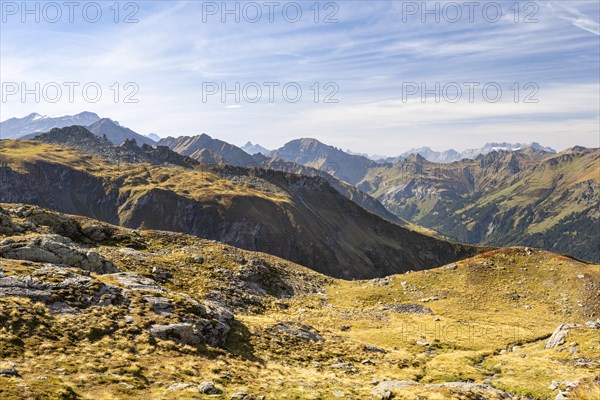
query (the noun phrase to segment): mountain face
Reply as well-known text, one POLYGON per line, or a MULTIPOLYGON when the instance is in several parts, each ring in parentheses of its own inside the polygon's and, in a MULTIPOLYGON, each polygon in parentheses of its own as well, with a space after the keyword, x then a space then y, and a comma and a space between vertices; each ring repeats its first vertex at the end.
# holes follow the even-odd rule
POLYGON ((369 168, 377 167, 377 163, 363 156, 347 154, 343 151, 332 146, 326 145, 314 139, 306 138, 291 141, 287 143, 282 147, 269 153, 269 157, 279 158, 309 167, 316 168, 329 173, 334 176, 351 184, 355 184, 361 180, 366 174, 369 168))
POLYGON ((267 149, 258 144, 252 144, 252 142, 248 141, 245 145, 240 148, 249 154, 252 155, 259 153, 266 155, 270 153, 270 150, 267 149))
POLYGON ((89 112, 83 112, 78 114, 59 117, 51 117, 45 116, 35 113, 30 114, 22 118, 12 118, 0 123, 0 139, 15 139, 30 134, 46 132, 54 128, 61 128, 67 126, 78 125, 87 126, 95 123, 101 119, 97 114, 89 112))
MULTIPOLYGON (((250 250, 270 253, 304 265, 331 276, 347 278, 368 278, 433 267, 473 255, 482 249, 447 242, 409 230, 370 213, 340 194, 324 178, 301 176, 278 171, 218 165, 165 166, 147 164, 145 159, 139 157, 140 163, 128 163, 152 148, 144 146, 140 149, 131 141, 121 146, 105 145, 118 151, 103 150, 108 156, 100 158, 76 149, 37 141, 3 141, 0 152, 3 189, 0 195, 0 202, 35 204, 62 212, 93 217, 111 223, 133 228, 164 230, 189 233, 202 238, 216 240, 250 250)), ((48 142, 60 135, 70 136, 68 132, 57 130, 39 138, 48 142)))
POLYGON ((97 220, 57 212, 27 204, 0 204, 0 389, 3 399, 158 399, 171 400, 205 398, 232 399, 329 399, 336 398, 369 399, 404 398, 517 400, 553 398, 569 386, 569 399, 596 399, 598 354, 600 266, 587 264, 544 251, 521 247, 492 251, 439 268, 367 281, 345 281, 327 277, 284 259, 178 233, 127 229, 97 220))
POLYGON ((282 171, 299 175, 311 176, 312 177, 317 176, 324 179, 343 196, 353 201, 365 209, 387 220, 405 227, 411 225, 386 209, 380 202, 369 195, 359 190, 354 186, 338 179, 328 173, 315 168, 308 167, 285 160, 267 157, 256 154, 255 159, 260 167, 269 170, 282 171))
POLYGON ((104 118, 87 127, 88 130, 98 136, 101 136, 105 135, 108 140, 117 145, 121 144, 127 140, 135 140, 137 144, 141 145, 145 144, 150 145, 154 145, 155 141, 148 137, 137 133, 128 128, 122 126, 108 118, 104 118))
POLYGON ((364 180, 358 183, 357 187, 378 199, 391 211, 402 218, 437 231, 455 240, 472 243, 482 243, 494 245, 529 245, 569 254, 587 260, 600 261, 600 250, 597 245, 600 225, 600 177, 598 173, 600 150, 577 147, 552 156, 542 149, 528 148, 516 151, 495 151, 478 157, 474 160, 464 160, 448 164, 431 163, 423 157, 412 155, 390 167, 384 166, 370 170, 364 180))
POLYGON ((167 146, 174 151, 180 154, 200 159, 204 157, 202 149, 210 150, 211 152, 215 153, 227 163, 231 165, 240 166, 252 166, 256 164, 252 156, 240 148, 218 139, 214 139, 204 133, 200 135, 191 137, 187 136, 182 136, 177 138, 169 137, 162 139, 156 144, 160 145, 167 146))

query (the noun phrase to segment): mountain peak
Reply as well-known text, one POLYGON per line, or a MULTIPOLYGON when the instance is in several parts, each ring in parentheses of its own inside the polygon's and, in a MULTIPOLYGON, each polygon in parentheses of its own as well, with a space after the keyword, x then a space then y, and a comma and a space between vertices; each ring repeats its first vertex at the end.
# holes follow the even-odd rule
POLYGON ((101 119, 97 114, 85 111, 75 115, 67 115, 55 117, 40 114, 36 112, 27 115, 21 118, 12 118, 0 123, 0 132, 2 132, 2 139, 16 139, 26 137, 32 137, 40 133, 47 132, 54 128, 59 128, 76 125, 84 126, 88 126, 101 119))

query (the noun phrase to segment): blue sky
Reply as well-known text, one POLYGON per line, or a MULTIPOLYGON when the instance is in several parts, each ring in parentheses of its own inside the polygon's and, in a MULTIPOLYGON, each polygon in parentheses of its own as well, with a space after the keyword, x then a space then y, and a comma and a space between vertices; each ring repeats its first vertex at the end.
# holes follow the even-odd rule
MULTIPOLYGON (((432 13, 422 22, 422 2, 416 2, 416 16, 407 1, 339 1, 331 5, 321 1, 317 24, 314 20, 314 2, 281 2, 274 10, 272 23, 265 2, 255 2, 263 14, 256 24, 245 20, 254 18, 254 9, 248 8, 237 23, 232 15, 222 15, 222 2, 140 1, 131 6, 122 1, 117 24, 114 20, 113 1, 101 2, 102 17, 95 24, 84 20, 81 9, 75 9, 73 23, 69 22, 66 8, 57 24, 47 21, 55 17, 48 8, 36 23, 31 15, 22 23, 20 8, 15 16, 7 1, 2 1, 2 22, 0 28, 0 81, 25 83, 28 88, 53 82, 97 83, 104 91, 98 103, 86 102, 78 88, 71 103, 63 85, 63 95, 57 103, 14 95, 1 99, 0 120, 31 114, 62 115, 88 110, 116 120, 138 132, 172 136, 205 133, 239 145, 251 140, 273 149, 296 137, 313 137, 341 148, 360 152, 395 155, 414 147, 429 146, 435 149, 478 147, 491 141, 538 142, 561 150, 574 145, 599 146, 600 127, 600 7, 597 1, 518 2, 502 1, 502 18, 493 23, 495 8, 488 8, 487 20, 482 15, 486 0, 475 7, 472 22, 463 1, 457 2, 463 15, 454 23, 448 22, 456 16, 446 2, 427 2, 429 8, 439 4, 439 24, 432 13), (463 98, 454 104, 443 99, 437 104, 431 95, 423 102, 419 94, 402 98, 411 81, 429 88, 454 82, 463 88, 463 98), (255 81, 263 90, 261 99, 255 103, 229 95, 224 103, 219 95, 202 97, 207 83, 234 89, 236 81, 242 86, 255 81), (300 101, 292 103, 284 99, 280 87, 294 81, 303 89, 300 101), (480 88, 494 82, 504 90, 498 103, 485 102, 480 88), (138 103, 123 103, 124 83, 133 81, 139 88, 138 103), (336 103, 323 103, 327 83, 337 85, 336 103), (536 103, 525 103, 522 98, 533 90, 523 88, 528 82, 537 85, 536 103), (469 102, 465 82, 478 83, 473 101, 469 102), (279 83, 271 103, 264 82, 279 83), (116 103, 109 87, 118 81, 121 98, 116 103), (295 16, 295 4, 302 3, 302 16, 298 22, 290 22, 295 16), (133 10, 138 23, 124 23, 123 18, 133 10), (333 11, 338 22, 324 23, 324 18, 333 11), (314 83, 320 84, 319 102, 314 102, 314 83), (514 83, 519 83, 519 102, 514 102, 514 83), (537 22, 524 23, 524 18, 532 13, 537 22), (287 21, 283 14, 283 5, 288 5, 287 21), (520 12, 515 23, 515 8, 520 12)), ((37 2, 28 2, 32 10, 37 2)))

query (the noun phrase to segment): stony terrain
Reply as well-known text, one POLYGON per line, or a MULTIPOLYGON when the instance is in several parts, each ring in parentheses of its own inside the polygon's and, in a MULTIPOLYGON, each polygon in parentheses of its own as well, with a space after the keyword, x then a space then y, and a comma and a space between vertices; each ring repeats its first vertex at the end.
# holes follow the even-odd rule
POLYGON ((70 216, 29 205, 0 204, 0 398, 5 399, 190 399, 194 398, 253 399, 390 399, 596 399, 600 391, 599 363, 600 359, 600 267, 532 248, 501 249, 434 269, 362 281, 332 279, 285 260, 178 233, 127 229, 82 217, 70 216))

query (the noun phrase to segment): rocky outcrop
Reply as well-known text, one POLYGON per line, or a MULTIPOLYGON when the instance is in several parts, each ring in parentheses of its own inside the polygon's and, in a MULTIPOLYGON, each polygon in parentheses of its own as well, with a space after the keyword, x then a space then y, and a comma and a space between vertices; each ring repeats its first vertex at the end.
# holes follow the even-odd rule
POLYGON ((433 311, 428 307, 418 304, 388 304, 380 307, 381 310, 388 310, 396 313, 409 314, 433 314, 433 311))
POLYGON ((568 333, 569 329, 576 328, 580 326, 579 324, 561 324, 553 333, 547 341, 546 340, 545 347, 547 349, 552 349, 557 347, 565 343, 566 337, 568 333))
POLYGON ((28 274, 18 275, 10 275, 0 269, 0 297, 22 297, 46 304, 51 312, 55 314, 77 314, 92 306, 127 305, 131 302, 124 294, 122 289, 112 285, 102 283, 85 274, 81 270, 61 267, 54 265, 48 264, 31 270, 28 274))
POLYGON ((292 337, 300 339, 304 341, 324 341, 323 337, 316 333, 316 329, 311 326, 295 322, 287 321, 289 322, 279 322, 272 327, 270 331, 274 333, 283 333, 292 337))
POLYGON ((20 238, 10 238, 0 241, 0 257, 19 260, 24 260, 57 264, 84 269, 87 271, 102 274, 117 272, 116 266, 111 262, 105 259, 96 252, 90 249, 85 248, 72 242, 69 238, 54 234, 49 234, 30 237, 20 238))

